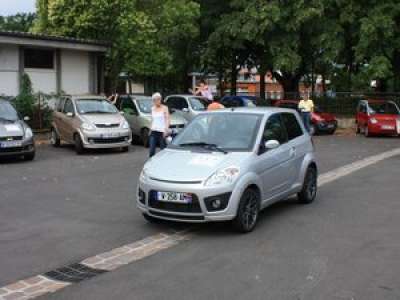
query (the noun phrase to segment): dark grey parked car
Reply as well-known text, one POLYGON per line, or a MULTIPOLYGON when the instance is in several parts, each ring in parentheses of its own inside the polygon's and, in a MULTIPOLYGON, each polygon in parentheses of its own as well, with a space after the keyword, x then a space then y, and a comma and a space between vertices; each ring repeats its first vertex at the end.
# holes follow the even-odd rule
MULTIPOLYGON (((0 99, 0 158, 5 156, 10 157, 22 157, 26 160, 33 160, 35 156, 35 148, 32 130, 20 117, 14 107, 8 101, 0 99)), ((24 120, 29 120, 25 116, 24 120)))

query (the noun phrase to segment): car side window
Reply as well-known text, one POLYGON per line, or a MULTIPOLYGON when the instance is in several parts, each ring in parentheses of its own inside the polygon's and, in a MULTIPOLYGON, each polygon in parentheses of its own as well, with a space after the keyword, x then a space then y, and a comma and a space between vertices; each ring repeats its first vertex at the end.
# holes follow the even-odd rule
POLYGON ((181 110, 184 108, 188 108, 188 106, 187 102, 184 98, 178 97, 172 97, 168 99, 166 103, 167 105, 170 109, 181 110))
POLYGON ((365 104, 366 103, 361 103, 360 106, 360 112, 363 113, 367 113, 367 108, 365 104))
POLYGON ((137 109, 135 105, 130 97, 127 97, 123 99, 121 105, 121 111, 122 111, 128 114, 138 114, 138 113, 137 109))
POLYGON ((74 109, 72 101, 69 99, 68 98, 65 102, 63 113, 65 114, 70 113, 74 113, 74 109))
POLYGON ((292 140, 303 135, 303 131, 295 115, 291 113, 282 113, 282 119, 287 131, 288 141, 292 140))
POLYGON ((62 112, 64 107, 65 99, 66 98, 60 98, 58 101, 56 109, 57 112, 62 112))
POLYGON ((264 143, 271 140, 276 140, 281 144, 285 144, 288 140, 288 136, 287 138, 286 130, 283 124, 281 119, 280 114, 275 114, 271 116, 270 116, 267 121, 264 128, 263 135, 263 141, 264 143))

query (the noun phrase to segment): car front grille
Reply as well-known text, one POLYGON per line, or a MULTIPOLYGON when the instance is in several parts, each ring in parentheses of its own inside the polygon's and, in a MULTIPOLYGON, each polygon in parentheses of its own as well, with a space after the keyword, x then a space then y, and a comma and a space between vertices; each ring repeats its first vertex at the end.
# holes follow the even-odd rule
POLYGON ((98 128, 116 128, 120 126, 121 125, 117 123, 115 124, 96 124, 94 125, 98 128))
POLYGON ((192 194, 192 202, 190 203, 178 203, 168 202, 158 201, 156 198, 157 192, 155 191, 150 191, 148 201, 149 199, 149 201, 148 205, 152 208, 160 210, 168 211, 172 212, 191 213, 202 213, 201 208, 199 203, 198 198, 196 195, 192 194))
POLYGON ((23 136, 9 136, 5 137, 0 137, 0 141, 18 141, 23 139, 23 136))
POLYGON ((127 136, 123 136, 125 137, 106 138, 90 138, 88 139, 90 143, 99 144, 106 144, 121 143, 125 142, 129 140, 129 137, 127 136))
POLYGON ((25 151, 29 151, 31 148, 31 146, 26 146, 22 147, 18 147, 4 148, 0 148, 0 153, 16 153, 25 151))
POLYGON ((179 124, 177 125, 171 125, 170 128, 173 129, 180 129, 184 128, 184 124, 179 124))

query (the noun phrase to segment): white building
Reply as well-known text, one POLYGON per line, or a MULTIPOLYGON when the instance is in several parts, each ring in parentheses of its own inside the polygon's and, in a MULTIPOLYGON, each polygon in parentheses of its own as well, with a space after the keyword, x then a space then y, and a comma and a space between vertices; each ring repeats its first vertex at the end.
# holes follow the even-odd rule
POLYGON ((98 94, 104 92, 104 55, 108 48, 108 44, 103 42, 32 34, 28 33, 12 32, 4 32, 0 31, 0 95, 11 96, 15 96, 19 93, 21 76, 25 73, 29 75, 35 92, 52 93, 64 92, 68 94, 98 94))

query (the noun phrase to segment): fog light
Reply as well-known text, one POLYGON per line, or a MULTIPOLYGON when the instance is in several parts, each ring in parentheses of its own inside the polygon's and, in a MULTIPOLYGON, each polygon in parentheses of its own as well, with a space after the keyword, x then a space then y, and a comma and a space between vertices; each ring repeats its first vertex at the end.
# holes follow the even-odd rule
POLYGON ((221 205, 221 201, 220 199, 216 199, 212 201, 212 207, 215 209, 219 209, 221 205))
POLYGON ((88 142, 91 144, 93 144, 93 139, 88 139, 88 142))

